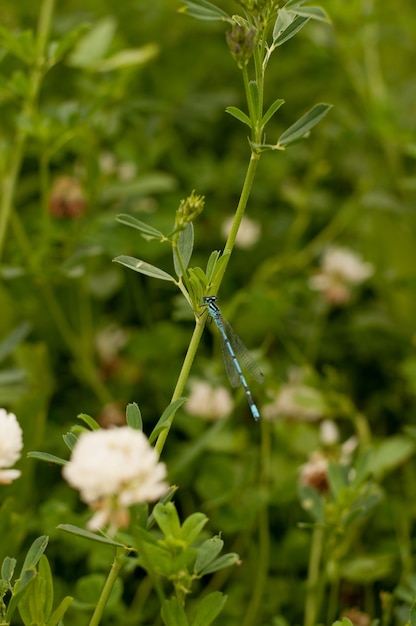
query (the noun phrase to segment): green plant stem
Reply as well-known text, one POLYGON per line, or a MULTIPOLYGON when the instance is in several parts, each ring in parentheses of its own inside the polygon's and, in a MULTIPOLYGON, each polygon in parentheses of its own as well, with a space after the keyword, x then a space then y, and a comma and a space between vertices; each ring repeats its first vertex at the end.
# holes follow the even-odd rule
MULTIPOLYGON (((238 231, 248 200, 253 183, 260 155, 252 152, 246 174, 242 190, 230 233, 223 251, 223 256, 227 257, 221 271, 217 275, 214 283, 210 292, 212 295, 216 295, 223 279, 235 242, 238 231)), ((182 367, 171 401, 172 402, 182 397, 190 372, 203 332, 205 325, 205 318, 201 319, 197 318, 194 330, 182 367)), ((160 456, 163 449, 175 415, 172 415, 164 430, 160 433, 156 442, 155 447, 160 456)))
MULTIPOLYGON (((17 128, 16 135, 13 145, 9 165, 3 180, 3 191, 0 203, 0 259, 3 255, 3 250, 6 237, 8 224, 14 203, 17 184, 21 168, 27 136, 27 131, 22 128, 17 128)), ((38 20, 36 50, 36 58, 29 77, 29 94, 27 99, 23 106, 23 113, 28 116, 32 114, 37 102, 44 70, 46 45, 49 37, 50 28, 54 5, 55 0, 43 0, 38 20)))
POLYGON ((320 602, 320 580, 321 560, 323 551, 324 529, 315 525, 313 532, 308 570, 308 576, 306 586, 306 594, 305 607, 304 626, 314 626, 317 618, 320 602))
POLYGON ((217 275, 211 291, 213 295, 216 295, 224 277, 228 264, 231 255, 233 250, 238 232, 248 201, 252 187, 260 156, 259 154, 252 152, 246 174, 241 194, 239 200, 236 212, 231 229, 224 248, 222 256, 226 257, 226 261, 217 275))
MULTIPOLYGON (((257 568, 256 576, 253 587, 253 590, 243 623, 243 626, 257 626, 261 620, 261 606, 268 574, 269 564, 270 543, 269 514, 268 504, 266 502, 259 516, 259 534, 257 568)), ((270 425, 263 420, 261 423, 262 431, 261 448, 260 457, 261 461, 260 484, 260 492, 267 493, 270 475, 271 453, 271 444, 270 425)))
MULTIPOLYGON (((198 347, 201 339, 205 324, 203 320, 197 319, 196 323, 190 343, 174 390, 171 401, 172 402, 182 397, 198 347)), ((164 430, 159 435, 154 447, 160 455, 162 451, 171 427, 173 421, 174 415, 172 415, 164 430)))
POLYGON ((113 563, 97 604, 95 610, 89 623, 89 626, 98 626, 100 622, 103 612, 108 601, 118 575, 121 565, 121 549, 117 549, 113 563))

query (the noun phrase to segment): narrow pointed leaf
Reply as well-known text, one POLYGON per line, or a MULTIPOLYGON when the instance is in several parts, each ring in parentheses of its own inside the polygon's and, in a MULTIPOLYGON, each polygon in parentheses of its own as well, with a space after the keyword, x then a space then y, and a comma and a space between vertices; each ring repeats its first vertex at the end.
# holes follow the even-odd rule
POLYGON ((82 413, 77 416, 80 420, 87 424, 88 427, 92 430, 100 430, 101 428, 97 421, 96 420, 90 416, 82 413))
POLYGON ((17 562, 15 558, 9 557, 5 557, 2 564, 1 569, 1 577, 4 581, 10 585, 14 573, 15 567, 17 562))
POLYGON ((171 275, 164 271, 154 266, 136 258, 128 256, 120 256, 113 259, 113 261, 121 264, 135 271, 143 274, 155 278, 168 281, 175 282, 175 280, 171 275))
POLYGON ((330 20, 324 9, 318 6, 303 6, 307 0, 290 0, 284 5, 284 10, 288 12, 292 12, 302 16, 309 17, 313 19, 330 23, 330 20))
POLYGON ((27 454, 27 457, 43 461, 48 463, 60 465, 66 465, 69 461, 48 453, 32 451, 27 454))
POLYGON ((72 433, 65 433, 67 434, 63 435, 63 439, 68 448, 72 451, 74 448, 78 440, 77 436, 72 433))
POLYGON ((249 81, 249 94, 251 105, 250 110, 253 111, 255 120, 258 120, 260 116, 260 102, 259 89, 258 85, 256 81, 249 81))
POLYGON ((107 537, 102 536, 70 524, 59 524, 57 528, 74 535, 84 538, 116 547, 126 547, 124 544, 117 542, 107 537))
POLYGON ((214 270, 220 256, 220 251, 216 250, 211 253, 211 254, 208 260, 206 270, 206 280, 208 283, 212 282, 212 274, 214 270))
POLYGON ((129 403, 126 409, 126 419, 128 426, 137 430, 143 431, 143 423, 140 410, 136 403, 129 403))
POLYGON ((311 6, 309 7, 305 7, 299 8, 293 11, 296 15, 308 18, 327 23, 331 23, 328 15, 321 7, 315 6, 311 6))
POLYGON ((227 113, 231 115, 238 120, 251 128, 251 123, 250 119, 243 111, 238 108, 233 106, 230 106, 225 109, 227 113))
POLYGON ((0 361, 10 354, 11 354, 18 344, 26 337, 30 330, 30 326, 28 322, 24 322, 14 329, 0 344, 0 361))
POLYGON ((272 103, 264 115, 261 121, 261 126, 264 127, 269 121, 277 111, 284 103, 285 101, 282 99, 278 99, 272 103))
POLYGON ((200 20, 215 21, 226 21, 232 23, 232 20, 226 12, 206 0, 183 0, 183 3, 187 6, 179 8, 179 11, 200 20))
POLYGON ((21 578, 26 570, 36 567, 40 558, 46 549, 49 541, 49 537, 45 535, 39 537, 33 542, 28 551, 21 570, 20 577, 21 578))
POLYGON ((6 624, 10 624, 13 615, 21 599, 27 591, 28 585, 34 581, 36 576, 36 572, 35 568, 25 571, 24 575, 19 580, 18 588, 14 591, 7 608, 6 616, 4 620, 6 624))
POLYGON ((332 106, 332 105, 321 103, 316 105, 308 112, 287 129, 279 138, 278 142, 278 146, 286 146, 299 139, 306 136, 313 127, 325 116, 332 106))
POLYGON ((234 565, 239 562, 240 558, 237 553, 228 553, 216 559, 206 566, 200 573, 200 575, 204 575, 209 574, 234 565))
POLYGON ((309 20, 310 19, 302 16, 297 16, 285 27, 279 33, 280 25, 276 22, 273 41, 273 45, 276 47, 281 45, 290 39, 294 36, 306 25, 309 20))
POLYGON ((183 231, 179 235, 177 243, 177 248, 173 248, 173 255, 175 271, 178 276, 182 276, 184 272, 187 268, 192 255, 194 242, 194 231, 193 224, 189 223, 183 231))
POLYGON ((126 214, 119 214, 116 218, 118 222, 136 229, 145 234, 151 237, 159 239, 164 239, 165 237, 162 232, 145 223, 138 219, 133 216, 126 214))
POLYGON ((60 623, 62 623, 62 618, 72 602, 74 598, 70 596, 66 596, 61 602, 55 610, 54 610, 47 623, 46 626, 59 626, 60 623))
POLYGON ((174 415, 179 408, 186 402, 187 398, 183 397, 178 399, 171 403, 163 413, 153 430, 149 438, 149 442, 152 444, 157 438, 162 431, 169 426, 172 420, 174 415))

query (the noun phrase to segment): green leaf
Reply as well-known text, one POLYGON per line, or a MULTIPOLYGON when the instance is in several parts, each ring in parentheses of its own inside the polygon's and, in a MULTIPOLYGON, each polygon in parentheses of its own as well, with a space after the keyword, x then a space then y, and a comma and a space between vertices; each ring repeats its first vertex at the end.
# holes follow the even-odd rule
POLYGON ((51 42, 48 48, 47 56, 49 69, 61 60, 69 50, 71 50, 84 34, 89 30, 89 26, 84 23, 65 35, 57 42, 51 42))
POLYGON ((194 228, 192 223, 188 223, 185 229, 180 232, 177 242, 177 248, 173 248, 173 256, 175 271, 178 276, 182 276, 184 270, 186 270, 192 255, 194 243, 194 228))
POLYGON ((3 561, 1 568, 1 576, 2 580, 8 583, 9 587, 14 573, 15 567, 17 562, 15 558, 10 557, 6 556, 3 561))
POLYGON ((332 105, 321 103, 315 106, 291 126, 279 137, 277 146, 286 146, 301 138, 305 137, 314 126, 325 116, 332 106, 332 105))
POLYGON ((218 536, 214 536, 204 542, 197 548, 198 554, 194 567, 195 572, 198 574, 214 560, 221 551, 223 547, 224 543, 218 536))
POLYGON ((361 584, 367 584, 382 580, 388 576, 391 576, 394 566, 395 556, 392 554, 376 554, 353 558, 340 566, 340 573, 342 577, 349 581, 361 584))
POLYGON ((57 528, 74 535, 94 541, 105 544, 110 545, 114 547, 120 547, 125 548, 125 545, 121 543, 115 541, 110 538, 102 536, 70 524, 59 524, 57 528))
POLYGON ((176 179, 172 176, 163 172, 151 171, 146 173, 141 174, 139 178, 129 182, 119 182, 106 186, 101 196, 102 201, 106 202, 119 201, 122 199, 129 199, 146 196, 152 194, 158 194, 167 192, 173 190, 176 185, 176 179))
POLYGON ((162 618, 165 626, 189 626, 189 622, 183 609, 179 602, 175 597, 169 600, 165 599, 162 604, 161 613, 162 618))
POLYGON ((4 359, 6 356, 10 355, 22 340, 26 337, 30 330, 30 325, 28 322, 24 322, 14 329, 0 344, 0 361, 4 359))
POLYGON ((87 424, 88 427, 92 430, 100 430, 101 428, 99 424, 97 423, 95 419, 88 415, 83 413, 82 413, 77 416, 79 420, 80 420, 87 424))
POLYGON ((60 626, 63 617, 73 600, 74 598, 70 596, 66 596, 61 602, 52 614, 46 625, 47 626, 60 626))
MULTIPOLYGON (((178 489, 178 487, 176 486, 171 486, 166 494, 161 498, 159 502, 162 504, 166 504, 168 502, 172 501, 174 496, 178 489)), ((153 527, 155 523, 155 519, 153 511, 152 512, 148 517, 146 523, 146 529, 148 530, 153 527)))
POLYGON ((197 512, 188 516, 181 526, 181 538, 183 539, 190 545, 195 541, 208 521, 208 518, 203 513, 197 512))
POLYGON ((303 6, 307 0, 289 0, 284 7, 284 11, 292 12, 297 15, 307 17, 316 20, 328 23, 331 22, 327 14, 321 7, 317 6, 303 6))
POLYGON ((104 57, 107 52, 114 37, 117 25, 115 19, 110 16, 99 21, 92 26, 90 31, 80 39, 74 50, 68 60, 68 64, 74 67, 91 68, 100 60, 104 57))
POLYGON ((180 538, 180 521, 175 506, 171 501, 164 505, 160 503, 156 504, 153 511, 154 517, 160 529, 166 537, 180 538))
POLYGON ((201 599, 198 605, 195 617, 192 623, 192 626, 209 626, 220 613, 223 609, 227 600, 227 596, 218 591, 214 591, 201 599))
POLYGON ((234 565, 239 562, 240 558, 237 553, 228 553, 224 555, 213 561, 204 568, 200 573, 200 575, 205 575, 213 573, 220 570, 234 565))
POLYGON ((385 474, 395 469, 400 465, 406 462, 415 452, 415 445, 413 441, 401 435, 397 435, 389 438, 373 449, 371 457, 369 461, 369 467, 372 473, 378 476, 385 474))
POLYGON ((142 66, 157 56, 159 49, 157 45, 153 44, 148 44, 140 48, 125 49, 115 54, 108 58, 99 61, 96 66, 97 71, 104 72, 117 70, 128 67, 142 66))
POLYGON ((5 27, 0 26, 0 47, 3 48, 27 64, 32 64, 35 57, 36 59, 36 45, 33 31, 29 30, 23 31, 17 34, 5 27))
POLYGON ((224 110, 228 113, 241 122, 245 124, 251 128, 252 127, 250 118, 240 109, 234 106, 229 106, 224 110))
POLYGON ((128 403, 126 410, 126 419, 128 426, 137 430, 143 431, 143 423, 140 410, 136 403, 128 403))
POLYGON ((273 47, 278 47, 293 37, 306 25, 310 18, 299 16, 293 18, 293 16, 287 14, 284 10, 280 10, 273 31, 273 47))
POLYGON ((43 461, 48 463, 60 465, 67 465, 68 461, 54 455, 47 453, 35 451, 32 451, 27 454, 27 457, 43 461))
POLYGON ((27 592, 30 584, 34 581, 36 576, 36 572, 35 568, 30 570, 26 570, 23 576, 16 582, 15 587, 13 591, 12 596, 8 605, 6 614, 5 623, 9 624, 17 607, 21 600, 27 592))
POLYGON ((19 603, 18 607, 21 618, 26 626, 30 626, 33 624, 45 625, 51 615, 53 604, 53 583, 51 570, 46 556, 42 555, 39 562, 38 572, 33 584, 29 588, 27 592, 19 603))
POLYGON ((174 415, 179 408, 186 402, 187 398, 183 397, 178 399, 171 403, 163 413, 153 430, 149 438, 149 443, 153 443, 157 438, 162 431, 169 426, 172 420, 174 415))
POLYGON ((232 24, 234 22, 229 15, 224 11, 206 0, 182 0, 186 6, 179 9, 179 11, 200 20, 217 21, 225 21, 232 24))
POLYGON ((135 271, 151 277, 159 279, 168 281, 175 282, 174 278, 166 272, 154 266, 136 258, 128 256, 120 256, 113 259, 113 261, 121 264, 135 271))
POLYGON ((264 127, 270 120, 277 111, 285 102, 283 99, 276 99, 270 106, 264 115, 261 121, 261 126, 264 127))
POLYGON ((298 486, 298 493, 300 501, 302 508, 308 512, 314 520, 320 523, 324 523, 324 506, 321 495, 317 491, 311 487, 307 486, 298 486))
POLYGON ((74 448, 78 440, 78 437, 72 433, 65 433, 67 434, 63 435, 63 439, 68 448, 72 451, 74 448))
POLYGON ((347 466, 329 462, 328 467, 328 478, 331 490, 331 492, 334 496, 336 498, 339 492, 343 489, 348 486, 348 475, 349 469, 347 466))
POLYGON ((216 250, 211 253, 211 254, 208 260, 206 270, 206 274, 204 274, 204 286, 207 282, 209 285, 212 281, 212 276, 219 258, 220 256, 220 251, 216 250))
POLYGON ((46 549, 49 541, 49 537, 45 535, 39 537, 33 542, 28 551, 23 564, 19 578, 22 578, 25 571, 35 567, 39 561, 40 558, 46 549))
POLYGON ((250 106, 249 108, 253 115, 255 120, 259 120, 261 111, 260 110, 260 103, 259 88, 257 82, 253 80, 249 82, 249 92, 250 106))
POLYGON ((139 220, 133 216, 126 214, 120 214, 115 218, 118 222, 131 227, 137 229, 149 237, 154 238, 161 240, 166 239, 166 238, 162 232, 143 222, 139 220))

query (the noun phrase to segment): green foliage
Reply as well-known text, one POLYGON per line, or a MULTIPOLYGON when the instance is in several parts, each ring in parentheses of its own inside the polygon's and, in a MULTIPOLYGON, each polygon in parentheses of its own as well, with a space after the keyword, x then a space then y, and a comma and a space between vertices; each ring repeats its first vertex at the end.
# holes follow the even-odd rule
POLYGON ((223 626, 351 624, 344 615, 355 605, 368 621, 396 625, 415 621, 414 521, 416 379, 414 327, 416 304, 414 250, 415 215, 413 42, 416 19, 414 2, 399 0, 392 12, 390 3, 326 1, 324 8, 302 0, 277 3, 269 0, 157 2, 60 2, 48 17, 49 2, 5 1, 0 36, 1 178, 0 406, 15 412, 23 429, 25 459, 20 460, 21 479, 1 487, 2 617, 30 623, 59 623, 72 595, 76 598, 65 613, 66 626, 87 626, 109 574, 109 554, 116 553, 121 574, 101 619, 103 624, 155 623, 201 625, 217 620, 223 626), (172 488, 161 505, 132 511, 132 527, 112 538, 84 530, 87 514, 59 473, 81 432, 126 420, 131 427, 145 431, 166 463, 172 488), (263 417, 258 426, 250 421, 243 394, 235 393, 229 419, 212 422, 190 413, 188 375, 213 386, 210 400, 225 382, 215 334, 202 333, 205 318, 202 297, 219 291, 224 314, 256 355, 265 374, 265 387, 253 389, 263 417), (311 286, 321 274, 324 254, 335 245, 358 252, 374 272, 342 302, 311 286), (48 551, 58 608, 53 610, 50 573, 41 543, 16 579, 14 571, 35 536, 50 535, 48 551), (205 198, 204 211, 178 224, 178 209, 194 188, 205 198), (322 490, 299 479, 316 454, 327 463, 322 490), (326 419, 337 423, 338 441, 325 443, 318 426, 326 419), (261 229, 255 238, 240 239, 247 224, 261 229), (343 459, 343 444, 356 437, 356 448, 343 459), (191 344, 194 355, 178 377, 191 344), (244 164, 254 162, 244 185, 244 164), (231 228, 226 219, 239 213, 231 228))

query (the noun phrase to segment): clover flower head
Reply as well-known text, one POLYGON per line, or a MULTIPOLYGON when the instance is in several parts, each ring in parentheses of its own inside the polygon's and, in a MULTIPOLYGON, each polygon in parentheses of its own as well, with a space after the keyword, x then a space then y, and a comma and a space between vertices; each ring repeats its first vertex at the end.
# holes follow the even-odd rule
MULTIPOLYGON (((242 219, 236 239, 236 246, 242 249, 248 249, 254 246, 259 241, 261 233, 261 228, 259 223, 245 216, 242 219)), ((228 236, 231 230, 233 222, 233 218, 228 218, 223 223, 221 229, 222 236, 226 239, 228 236)))
POLYGON ((97 512, 89 522, 87 527, 97 530, 109 524, 112 531, 119 527, 127 527, 129 520, 128 507, 136 503, 156 501, 168 491, 168 485, 164 480, 166 476, 166 466, 158 460, 158 455, 142 432, 126 426, 107 430, 98 430, 82 434, 73 450, 70 461, 63 469, 63 476, 71 486, 79 490, 81 499, 97 512))
POLYGON ((340 305, 347 303, 351 298, 351 288, 362 283, 370 277, 374 271, 372 264, 364 262, 358 254, 348 249, 336 246, 333 246, 328 248, 324 255, 321 263, 321 267, 318 273, 311 277, 309 284, 311 288, 322 293, 323 297, 331 304, 340 305))
POLYGON ((20 457, 20 453, 23 446, 22 434, 22 430, 15 415, 2 408, 0 411, 0 484, 9 484, 14 480, 19 477, 21 473, 19 470, 9 469, 20 457))
POLYGON ((193 415, 210 420, 215 420, 224 418, 232 412, 233 404, 231 395, 227 388, 221 386, 216 388, 204 381, 194 380, 190 383, 191 391, 188 401, 185 406, 186 411, 193 415))
POLYGON ((319 390, 304 383, 300 382, 290 382, 282 385, 274 400, 262 408, 262 412, 265 418, 271 420, 281 418, 298 421, 317 421, 325 416, 327 409, 324 396, 319 390))

